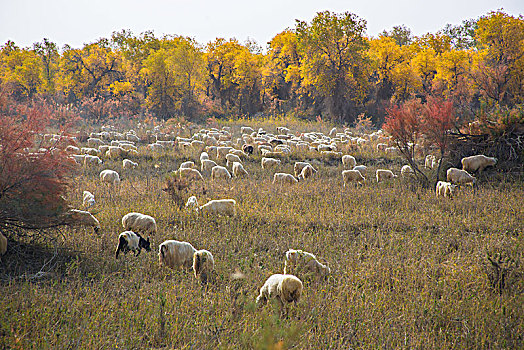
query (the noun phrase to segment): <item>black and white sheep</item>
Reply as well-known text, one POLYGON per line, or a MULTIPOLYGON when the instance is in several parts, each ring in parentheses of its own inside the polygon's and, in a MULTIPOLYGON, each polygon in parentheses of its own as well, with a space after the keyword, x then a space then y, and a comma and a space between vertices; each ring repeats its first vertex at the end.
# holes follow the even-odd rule
POLYGON ((140 234, 130 231, 126 231, 119 234, 119 241, 115 253, 115 258, 118 258, 119 254, 121 251, 125 254, 130 251, 134 252, 136 257, 140 254, 142 247, 147 251, 151 251, 149 237, 145 240, 140 234))

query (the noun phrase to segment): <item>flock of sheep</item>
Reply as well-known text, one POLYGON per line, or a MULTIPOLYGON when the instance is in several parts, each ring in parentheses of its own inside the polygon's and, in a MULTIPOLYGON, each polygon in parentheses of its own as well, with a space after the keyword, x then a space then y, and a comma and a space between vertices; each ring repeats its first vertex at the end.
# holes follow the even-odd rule
MULTIPOLYGON (((319 159, 340 160, 344 168, 341 174, 344 187, 352 183, 363 185, 366 181, 367 166, 357 163, 354 156, 342 152, 366 147, 385 154, 398 153, 398 148, 391 146, 391 139, 380 130, 369 134, 354 135, 349 129, 339 132, 334 128, 328 135, 318 132, 295 134, 285 127, 279 127, 276 134, 269 133, 262 129, 256 131, 250 127, 240 127, 239 137, 235 138, 230 127, 202 129, 187 137, 162 133, 160 126, 146 132, 147 137, 156 141, 145 146, 138 146, 144 144, 133 130, 123 133, 116 132, 113 127, 103 127, 101 132, 91 134, 85 147, 67 146, 66 150, 74 161, 86 167, 102 164, 104 159, 121 159, 123 169, 135 169, 138 163, 129 159, 138 156, 143 149, 152 153, 166 153, 175 149, 199 152, 200 167, 192 161, 183 162, 173 175, 192 181, 205 181, 205 177, 210 177, 211 181, 231 181, 231 178, 250 177, 243 163, 257 154, 261 155, 260 167, 267 172, 273 172, 273 183, 279 185, 292 185, 301 181, 307 181, 319 171, 312 164, 303 159, 294 163, 294 174, 278 172, 279 167, 291 155, 297 158, 306 153, 315 153, 319 159)), ((300 250, 288 250, 285 255, 284 273, 271 275, 261 288, 257 301, 261 306, 274 297, 282 307, 300 299, 303 287, 300 277, 312 274, 324 277, 331 273, 330 267, 319 262, 313 254, 300 250)), ((159 264, 173 269, 178 268, 193 269, 194 275, 205 284, 215 269, 215 260, 211 252, 205 249, 196 250, 189 242, 167 240, 158 246, 159 264)), ((131 251, 138 255, 142 250, 151 251, 150 237, 156 235, 157 227, 155 219, 149 215, 133 212, 122 217, 122 225, 125 231, 119 234, 115 256, 131 251)), ((453 168, 447 169, 447 182, 439 181, 435 190, 436 196, 451 197, 457 185, 475 184, 476 180, 470 173, 483 171, 485 167, 496 165, 497 159, 482 155, 476 155, 462 159, 462 169, 453 168)), ((233 216, 237 215, 237 201, 228 198, 214 199, 201 206, 194 195, 187 200, 186 209, 205 215, 216 215, 233 216)), ((65 219, 65 224, 92 227, 97 233, 100 229, 100 223, 89 211, 96 203, 94 194, 86 190, 83 194, 83 204, 86 210, 71 209, 65 219)), ((99 175, 101 182, 112 187, 118 187, 121 181, 119 173, 110 169, 104 169, 99 175)), ((434 168, 438 161, 429 149, 416 145, 417 154, 425 156, 425 168, 434 168)), ((384 182, 398 177, 391 169, 376 169, 376 182, 384 182)), ((400 170, 400 176, 407 177, 415 175, 410 165, 404 165, 400 170)), ((0 254, 6 253, 7 239, 0 234, 0 254)), ((59 135, 44 135, 44 140, 53 141, 59 135)))

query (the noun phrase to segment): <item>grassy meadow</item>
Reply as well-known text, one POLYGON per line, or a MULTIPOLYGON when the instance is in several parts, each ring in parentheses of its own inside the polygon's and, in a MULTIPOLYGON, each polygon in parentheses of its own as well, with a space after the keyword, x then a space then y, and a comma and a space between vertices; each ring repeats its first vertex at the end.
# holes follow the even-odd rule
MULTIPOLYGON (((200 152, 170 151, 157 155, 145 152, 133 160, 139 163, 138 169, 123 170, 121 160, 106 160, 102 165, 80 170, 73 180, 68 198, 73 208, 82 208, 82 191, 93 191, 98 204, 91 210, 101 223, 102 230, 97 236, 92 229, 63 227, 56 231, 54 240, 33 239, 30 235, 18 241, 10 240, 7 254, 0 259, 0 348, 27 349, 113 349, 175 348, 180 349, 282 349, 468 348, 513 349, 524 347, 524 179, 510 177, 492 168, 479 176, 477 189, 461 188, 454 199, 436 198, 433 188, 423 188, 401 177, 378 185, 374 176, 376 168, 388 168, 399 174, 403 161, 368 149, 347 151, 368 168, 365 185, 343 187, 340 161, 324 161, 316 153, 292 154, 277 171, 292 173, 295 160, 309 160, 319 171, 312 179, 284 188, 271 183, 274 170, 261 170, 259 154, 243 162, 250 178, 214 183, 205 175, 205 184, 192 186, 183 196, 196 195, 201 205, 212 199, 234 198, 238 205, 236 217, 204 217, 179 209, 164 190, 166 173, 177 169, 182 161, 193 160, 197 165, 200 152), (259 309, 254 303, 260 287, 271 274, 283 272, 285 253, 288 249, 304 249, 330 265, 333 273, 325 279, 304 279, 304 296, 284 319, 276 302, 259 309), (189 242, 197 249, 209 249, 215 257, 215 274, 207 287, 200 284, 189 271, 167 269, 158 264, 158 245, 169 238, 189 242), (133 211, 155 216, 159 230, 152 240, 152 251, 126 255, 116 260, 114 254, 123 214, 133 211), (99 182, 98 173, 104 169, 118 170, 123 181, 119 190, 113 192, 99 182)), ((319 130, 327 127, 316 123, 290 126, 291 130, 319 130)), ((276 123, 255 124, 274 132, 276 123)), ((236 136, 240 122, 230 123, 236 136)))

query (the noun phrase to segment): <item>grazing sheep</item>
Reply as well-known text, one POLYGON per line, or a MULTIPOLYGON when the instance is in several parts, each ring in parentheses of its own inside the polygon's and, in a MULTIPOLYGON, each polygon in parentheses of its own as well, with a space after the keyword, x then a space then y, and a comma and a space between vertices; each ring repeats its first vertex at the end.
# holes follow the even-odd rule
POLYGON ((342 170, 343 185, 344 187, 351 182, 356 182, 360 184, 361 184, 366 181, 365 177, 363 177, 359 170, 344 170, 343 172, 342 170))
POLYGON ((94 147, 96 148, 100 146, 105 144, 105 142, 98 138, 89 138, 87 141, 88 146, 90 147, 94 147))
POLYGON ((81 153, 84 154, 95 156, 98 156, 101 152, 97 149, 96 148, 92 148, 82 147, 81 149, 81 153))
POLYGON ((357 170, 364 176, 367 171, 367 166, 363 165, 358 165, 354 167, 353 170, 357 170))
POLYGON ((329 159, 336 159, 337 157, 339 160, 342 155, 342 152, 330 151, 321 151, 320 154, 324 157, 322 158, 329 159))
POLYGON ((132 161, 128 159, 124 159, 123 162, 123 169, 133 169, 138 167, 138 163, 132 161))
POLYGON ((72 145, 68 145, 65 149, 65 151, 69 153, 73 153, 75 154, 80 152, 80 148, 72 145))
POLYGON ((224 179, 228 181, 231 179, 231 175, 227 169, 227 168, 217 165, 218 166, 214 166, 211 171, 211 176, 212 180, 220 179, 224 179))
POLYGON ((433 155, 427 155, 425 158, 425 168, 430 169, 434 168, 436 163, 436 157, 433 155))
POLYGON ((277 184, 277 183, 281 185, 288 184, 293 184, 298 183, 298 180, 293 175, 285 173, 275 173, 273 177, 273 184, 277 184))
POLYGON ((84 164, 85 154, 79 155, 74 154, 76 155, 71 155, 70 158, 74 160, 76 163, 81 165, 84 164))
POLYGON ((95 204, 95 199, 94 195, 90 192, 88 191, 83 191, 83 206, 87 208, 93 207, 95 204))
POLYGON ((84 166, 97 165, 101 164, 102 162, 102 160, 97 156, 87 155, 87 153, 84 157, 84 166))
POLYGON ((226 166, 229 166, 233 164, 233 162, 236 162, 241 163, 241 161, 240 157, 234 154, 230 153, 225 156, 225 157, 227 161, 226 164, 226 166))
POLYGON ((232 169, 232 170, 234 177, 236 177, 249 176, 249 175, 240 162, 233 162, 232 169))
POLYGON ((311 166, 313 169, 313 172, 316 173, 317 171, 318 170, 314 169, 311 164, 307 162, 295 162, 294 167, 294 171, 295 177, 298 177, 301 173, 304 167, 309 166, 311 166))
POLYGON ((291 249, 286 252, 285 257, 285 263, 284 274, 297 273, 302 271, 309 272, 322 276, 326 276, 331 273, 330 267, 321 263, 317 260, 316 256, 308 252, 300 250, 291 249))
POLYGON ((439 196, 452 198, 455 190, 457 186, 449 182, 439 181, 438 182, 436 186, 436 196, 439 197, 439 196))
POLYGON ((200 172, 198 170, 190 168, 179 168, 177 171, 173 172, 173 175, 178 176, 182 179, 183 178, 198 180, 204 181, 204 179, 200 172))
MULTIPOLYGON (((300 299, 303 289, 303 285, 300 279, 293 275, 285 274, 274 274, 268 278, 260 290, 259 296, 257 297, 256 302, 260 307, 266 304, 268 300, 274 298, 278 300, 282 312, 285 305, 293 302, 296 304, 300 299)), ((287 307, 286 309, 286 315, 287 313, 287 307)))
POLYGON ((376 146, 377 151, 381 152, 385 152, 388 145, 385 143, 378 143, 376 146))
POLYGON ((99 222, 90 212, 74 209, 70 209, 68 213, 66 214, 65 218, 64 223, 71 226, 88 226, 93 227, 94 233, 98 233, 101 227, 99 222))
POLYGON ((158 153, 163 151, 164 150, 164 146, 162 144, 156 143, 152 143, 154 144, 148 144, 147 147, 148 148, 153 152, 158 153))
POLYGON ((401 155, 401 153, 398 147, 388 147, 384 150, 386 154, 394 156, 397 155, 401 155))
POLYGON ((245 151, 235 149, 231 149, 229 153, 237 156, 241 158, 247 158, 248 156, 249 155, 244 152, 245 151))
POLYGON ((311 177, 312 177, 315 172, 314 168, 310 165, 306 165, 302 170, 298 177, 296 178, 299 180, 305 180, 311 177))
POLYGON ((254 129, 250 127, 242 126, 241 129, 241 133, 244 134, 250 134, 254 132, 254 129))
POLYGON ((0 256, 2 256, 6 253, 7 249, 7 239, 0 231, 0 256))
POLYGON ((193 269, 195 278, 199 278, 205 284, 209 275, 213 272, 214 268, 214 259, 212 254, 207 250, 197 250, 193 255, 193 269))
POLYGON ((229 152, 232 148, 233 147, 225 146, 220 146, 216 148, 217 154, 217 159, 225 158, 226 155, 230 153, 229 152))
POLYGON ((268 169, 274 167, 281 164, 281 160, 272 158, 269 158, 263 157, 261 161, 262 170, 263 169, 268 169))
POLYGON ((212 168, 218 165, 217 164, 215 161, 207 159, 202 159, 201 162, 201 171, 207 173, 211 172, 212 168))
POLYGON ((185 205, 186 208, 190 209, 195 208, 193 209, 198 209, 198 202, 196 196, 193 196, 189 197, 185 205))
POLYGON ((127 151, 125 151, 122 147, 118 146, 109 146, 109 147, 105 154, 107 158, 113 159, 117 159, 124 156, 125 155, 127 155, 127 151))
POLYGON ((147 234, 149 235, 156 234, 157 230, 156 220, 151 216, 135 212, 132 212, 127 214, 122 217, 122 224, 123 228, 127 231, 132 231, 134 232, 147 234))
POLYGON ((146 249, 146 251, 151 251, 149 237, 145 239, 139 234, 135 233, 131 231, 126 231, 119 234, 119 242, 116 249, 115 253, 115 257, 117 260, 121 250, 126 254, 130 251, 134 252, 137 257, 140 253, 142 248, 146 249))
POLYGON ((447 171, 447 181, 457 185, 469 185, 467 184, 474 186, 476 183, 476 178, 470 174, 465 170, 461 170, 456 168, 449 168, 447 171))
POLYGON ((270 151, 262 150, 262 155, 267 158, 272 157, 283 157, 285 156, 284 152, 278 151, 270 151))
POLYGON ((181 164, 179 168, 180 169, 191 169, 195 167, 195 163, 192 161, 188 161, 181 163, 181 164))
POLYGON ((233 199, 221 199, 219 200, 212 200, 204 205, 199 207, 199 211, 203 214, 214 214, 232 216, 236 215, 236 201, 233 199))
POLYGON ((408 165, 404 165, 401 169, 401 176, 406 177, 411 177, 415 175, 415 174, 412 168, 408 165))
POLYGON ((353 156, 349 155, 343 155, 342 158, 342 163, 345 169, 351 169, 356 166, 356 160, 353 156))
POLYGON ((254 147, 252 145, 248 144, 244 144, 242 147, 242 151, 249 155, 253 154, 254 150, 254 147))
POLYGON ((115 171, 107 169, 100 172, 100 178, 103 183, 106 183, 111 185, 116 186, 120 184, 120 179, 119 174, 115 171))
POLYGON ((173 240, 168 240, 159 245, 159 251, 158 255, 160 264, 173 269, 181 267, 191 269, 193 262, 193 257, 196 250, 190 243, 173 240))
POLYGON ((202 152, 199 159, 200 159, 201 164, 203 160, 209 160, 209 154, 206 152, 202 152))
POLYGON ((475 155, 463 158, 462 158, 461 162, 462 166, 462 169, 471 173, 477 171, 480 173, 488 166, 494 166, 497 162, 497 158, 492 157, 488 157, 484 155, 475 155))
POLYGON ((392 179, 397 177, 391 170, 381 169, 377 169, 376 174, 376 178, 379 183, 383 181, 388 179, 392 179))

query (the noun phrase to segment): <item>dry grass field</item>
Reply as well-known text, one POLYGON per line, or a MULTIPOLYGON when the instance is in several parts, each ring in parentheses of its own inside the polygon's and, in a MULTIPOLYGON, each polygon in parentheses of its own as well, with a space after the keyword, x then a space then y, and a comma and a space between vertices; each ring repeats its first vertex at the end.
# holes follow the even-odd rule
MULTIPOLYGON (((313 179, 283 187, 271 184, 273 172, 261 169, 259 154, 244 162, 250 178, 214 183, 205 175, 205 186, 192 186, 183 196, 196 195, 201 205, 212 199, 234 198, 239 209, 236 217, 202 216, 178 208, 164 190, 166 174, 177 169, 182 161, 191 160, 198 164, 199 152, 166 152, 157 156, 147 152, 134 159, 140 167, 123 171, 121 160, 106 160, 103 165, 81 170, 74 179, 68 197, 72 207, 82 208, 82 190, 94 192, 97 203, 91 210, 103 226, 98 236, 91 229, 62 227, 57 231, 53 240, 27 238, 11 242, 7 254, 0 259, 0 348, 27 349, 111 349, 175 348, 180 349, 233 349, 466 348, 515 349, 524 347, 524 190, 522 174, 511 177, 491 168, 480 175, 477 189, 461 188, 454 199, 436 198, 433 189, 423 188, 401 178, 377 185, 374 175, 376 168, 389 168, 399 175, 402 159, 364 151, 351 151, 359 163, 369 166, 365 185, 342 187, 341 161, 324 161, 312 152, 284 159, 279 171, 293 173, 293 161, 307 159, 319 170, 313 179), (281 317, 276 302, 259 309, 254 302, 260 288, 269 275, 282 272, 287 249, 304 249, 330 265, 332 272, 326 279, 304 279, 304 293, 298 305, 291 307, 288 317, 281 317), (189 242, 196 248, 210 250, 215 258, 215 273, 210 283, 202 286, 189 271, 167 269, 158 264, 158 245, 169 238, 189 242), (114 258, 122 216, 133 210, 156 217, 158 232, 152 239, 152 251, 114 258), (98 181, 98 173, 105 168, 118 171, 123 179, 119 190, 112 192, 98 181)), ((296 128, 321 129, 319 124, 292 125, 296 128)), ((273 131, 276 125, 269 123, 261 126, 273 131)))

